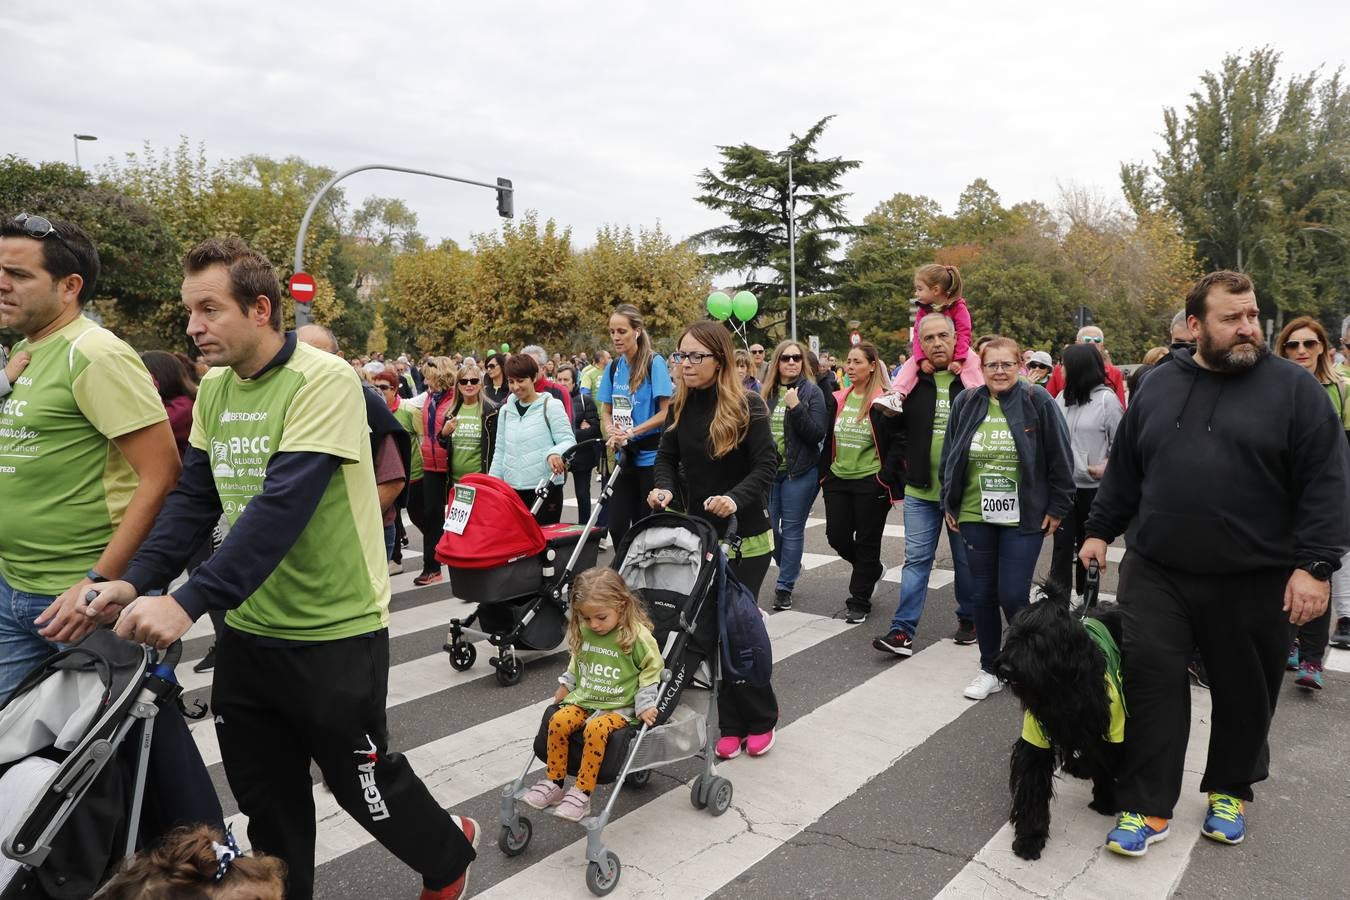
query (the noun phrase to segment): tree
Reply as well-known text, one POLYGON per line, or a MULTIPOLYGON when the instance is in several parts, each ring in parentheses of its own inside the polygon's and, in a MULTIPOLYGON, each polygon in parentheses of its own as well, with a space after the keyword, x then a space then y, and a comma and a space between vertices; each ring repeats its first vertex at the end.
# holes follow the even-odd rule
POLYGON ((519 220, 505 224, 500 233, 474 234, 473 310, 462 318, 458 336, 473 346, 493 346, 508 341, 513 347, 536 342, 555 349, 587 319, 571 297, 571 274, 572 254, 570 228, 559 228, 551 218, 540 227, 536 210, 530 210, 519 220))
POLYGON ((400 326, 411 333, 411 343, 419 353, 444 353, 457 346, 462 334, 461 325, 487 313, 474 310, 473 277, 474 260, 472 254, 459 248, 452 242, 446 242, 435 249, 403 253, 394 259, 388 307, 398 317, 400 326))
POLYGON ((741 282, 728 290, 750 290, 758 296, 760 310, 753 329, 758 334, 780 331, 787 319, 789 288, 789 222, 796 218, 795 262, 799 331, 817 331, 830 323, 839 277, 836 255, 843 239, 854 233, 843 209, 848 194, 840 191, 840 178, 862 163, 837 157, 820 158, 816 145, 832 116, 826 116, 799 137, 794 134, 785 151, 770 151, 748 144, 718 146, 723 161, 717 173, 705 168, 700 174, 697 202, 727 217, 731 222, 691 237, 691 244, 712 249, 702 258, 712 274, 736 274, 741 282), (792 157, 795 204, 789 199, 787 156, 792 157))
POLYGON ((0 213, 9 218, 23 210, 77 223, 89 234, 99 252, 101 271, 90 308, 107 325, 142 347, 181 347, 186 344, 180 315, 166 315, 167 309, 179 310, 180 255, 172 233, 155 211, 107 186, 93 185, 83 171, 58 163, 31 164, 12 155, 0 160, 0 213))
POLYGON ((1278 73, 1279 53, 1264 47, 1243 58, 1229 54, 1218 72, 1206 72, 1183 114, 1170 108, 1164 111, 1164 148, 1156 154, 1156 166, 1126 164, 1121 173, 1125 195, 1138 215, 1162 210, 1176 217, 1204 269, 1233 268, 1253 275, 1263 312, 1280 320, 1287 314, 1307 312, 1330 318, 1350 308, 1350 94, 1342 84, 1340 70, 1323 81, 1317 72, 1281 81, 1278 73))

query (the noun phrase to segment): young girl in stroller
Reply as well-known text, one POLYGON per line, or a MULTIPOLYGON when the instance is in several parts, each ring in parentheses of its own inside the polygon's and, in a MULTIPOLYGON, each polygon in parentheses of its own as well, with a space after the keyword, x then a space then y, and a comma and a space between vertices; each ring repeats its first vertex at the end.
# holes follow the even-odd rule
POLYGON ((561 705, 548 723, 546 775, 521 798, 527 805, 540 810, 557 805, 557 817, 578 823, 587 816, 609 736, 632 723, 634 715, 649 726, 656 722, 659 685, 664 663, 651 630, 652 626, 640 602, 616 571, 606 568, 593 568, 579 574, 572 588, 572 613, 568 631, 571 660, 553 700, 561 705), (584 728, 584 750, 574 786, 564 793, 563 787, 567 773, 569 737, 584 728))
POLYGON ((206 825, 179 828, 170 833, 158 847, 137 854, 95 895, 95 900, 155 900, 159 898, 201 898, 205 900, 284 900, 285 864, 276 857, 242 853, 231 835, 206 825))

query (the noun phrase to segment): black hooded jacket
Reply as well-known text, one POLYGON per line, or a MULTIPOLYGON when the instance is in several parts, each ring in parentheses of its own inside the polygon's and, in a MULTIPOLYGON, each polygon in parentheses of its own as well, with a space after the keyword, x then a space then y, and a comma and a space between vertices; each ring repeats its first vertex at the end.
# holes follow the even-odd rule
POLYGON ((1177 350, 1170 364, 1153 370, 1126 411, 1086 527, 1086 535, 1110 541, 1125 531, 1129 549, 1160 565, 1195 574, 1226 574, 1267 569, 1286 569, 1321 559, 1336 565, 1350 546, 1350 457, 1341 425, 1320 384, 1297 364, 1270 355, 1245 372, 1222 374, 1199 367, 1187 350, 1177 350))

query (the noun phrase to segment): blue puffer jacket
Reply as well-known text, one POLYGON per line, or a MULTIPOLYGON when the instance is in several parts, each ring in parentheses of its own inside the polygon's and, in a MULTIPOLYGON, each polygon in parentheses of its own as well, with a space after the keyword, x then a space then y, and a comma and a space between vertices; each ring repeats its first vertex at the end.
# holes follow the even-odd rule
MULTIPOLYGON (((548 393, 542 393, 521 415, 517 399, 509 396, 499 409, 497 417, 497 437, 489 474, 502 479, 513 488, 520 490, 535 488, 541 479, 550 475, 547 459, 552 454, 561 454, 576 443, 572 428, 562 403, 548 393)), ((561 483, 561 476, 551 476, 554 483, 561 483)))
MULTIPOLYGON (((825 396, 818 386, 807 378, 800 378, 794 385, 779 385, 784 388, 796 388, 799 402, 797 406, 786 410, 784 416, 784 439, 787 475, 791 478, 799 477, 816 467, 829 422, 825 396)), ((765 399, 771 416, 779 399, 776 395, 765 399)))

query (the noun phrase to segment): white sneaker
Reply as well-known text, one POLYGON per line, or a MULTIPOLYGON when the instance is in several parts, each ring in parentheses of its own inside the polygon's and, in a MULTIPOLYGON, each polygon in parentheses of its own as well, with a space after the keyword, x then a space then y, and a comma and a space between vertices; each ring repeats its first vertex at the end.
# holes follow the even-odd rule
POLYGON ((602 551, 606 551, 610 549, 610 539, 607 535, 600 538, 598 550, 602 551))
POLYGON ((388 562, 388 572, 390 576, 401 574, 404 570, 403 563, 390 560, 388 562))
POLYGON ((963 694, 966 698, 977 701, 983 700, 991 694, 1002 690, 1003 684, 996 676, 981 669, 964 690, 963 694))

